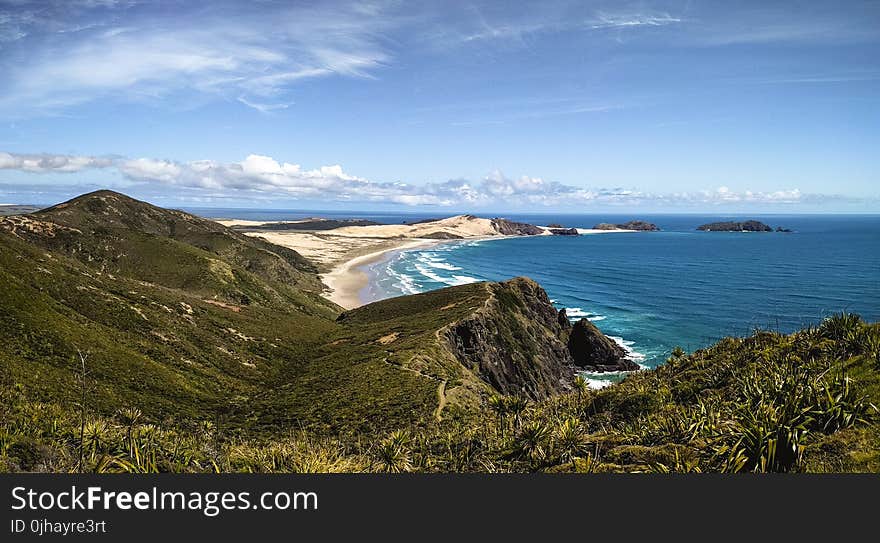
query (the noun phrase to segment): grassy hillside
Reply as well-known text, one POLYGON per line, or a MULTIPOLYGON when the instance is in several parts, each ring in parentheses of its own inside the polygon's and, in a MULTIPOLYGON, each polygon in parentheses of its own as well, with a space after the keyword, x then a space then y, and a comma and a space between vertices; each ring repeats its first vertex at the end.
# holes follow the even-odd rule
MULTIPOLYGON (((0 278, 5 286, 0 293, 0 367, 8 382, 20 384, 29 398, 68 406, 78 397, 78 353, 88 353, 89 408, 96 415, 112 414, 121 407, 137 406, 150 421, 223 419, 231 430, 267 436, 293 428, 335 433, 385 429, 466 414, 480 408, 492 388, 478 368, 464 367, 451 349, 444 329, 485 307, 499 292, 518 300, 531 295, 517 286, 535 284, 521 280, 506 286, 471 285, 377 303, 340 316, 341 309, 318 295, 322 286, 310 263, 294 252, 182 212, 161 209, 110 191, 98 191, 30 215, 0 219, 0 278)), ((520 318, 507 327, 507 345, 514 350, 533 350, 534 333, 516 340, 517 323, 528 324, 530 316, 511 311, 520 318)), ((537 352, 521 365, 541 367, 543 353, 537 352)))
POLYGON ((79 469, 82 450, 82 469, 97 472, 210 471, 281 472, 405 471, 702 472, 880 472, 880 429, 877 424, 880 393, 880 328, 843 314, 818 327, 787 335, 761 331, 748 338, 730 338, 694 354, 677 353, 660 369, 635 373, 621 383, 596 392, 581 388, 534 403, 515 396, 495 396, 488 401, 492 409, 425 423, 403 425, 395 431, 365 431, 336 434, 288 428, 263 436, 230 429, 222 418, 201 421, 178 418, 158 422, 136 409, 124 408, 107 417, 89 413, 82 440, 76 408, 56 401, 42 402, 29 398, 23 385, 10 382, 8 374, 3 373, 0 400, 0 468, 9 470, 66 471, 79 469))
POLYGON ((678 352, 658 370, 634 373, 622 383, 595 393, 574 380, 565 345, 568 330, 536 283, 522 278, 499 284, 479 283, 387 300, 347 312, 320 297, 320 283, 310 264, 300 255, 181 212, 164 210, 103 190, 35 214, 0 218, 0 470, 67 471, 536 471, 880 471, 876 404, 880 406, 880 330, 850 315, 840 315, 815 328, 788 335, 760 332, 749 338, 731 338, 691 355, 678 352))

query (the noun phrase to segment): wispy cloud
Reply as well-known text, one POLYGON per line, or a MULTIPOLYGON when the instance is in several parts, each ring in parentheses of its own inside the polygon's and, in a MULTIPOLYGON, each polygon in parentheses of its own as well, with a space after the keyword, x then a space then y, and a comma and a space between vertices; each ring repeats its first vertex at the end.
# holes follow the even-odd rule
POLYGON ((315 3, 198 1, 174 3, 174 13, 158 4, 123 0, 18 0, 0 5, 0 117, 12 118, 62 112, 77 105, 104 99, 168 102, 184 93, 236 102, 261 112, 276 111, 291 103, 297 85, 325 77, 380 78, 384 68, 401 58, 424 53, 425 47, 448 57, 506 45, 528 47, 561 32, 587 40, 621 41, 636 36, 657 40, 658 46, 722 46, 778 42, 841 43, 879 39, 876 30, 880 12, 877 2, 854 2, 844 11, 834 4, 791 6, 761 3, 738 7, 660 1, 645 3, 549 1, 515 7, 477 0, 464 4, 437 1, 414 4, 385 0, 362 2, 343 0, 315 3))
POLYGON ((241 103, 264 114, 268 114, 272 112, 287 109, 292 104, 288 103, 274 103, 276 104, 261 103, 249 100, 243 96, 240 96, 236 99, 241 103))
POLYGON ((392 20, 382 17, 378 7, 373 15, 356 4, 265 4, 258 10, 249 9, 247 4, 210 10, 195 8, 178 18, 161 17, 161 13, 130 11, 123 27, 117 22, 127 3, 92 6, 53 4, 53 10, 0 10, 0 40, 4 40, 0 64, 4 76, 0 82, 0 114, 8 117, 17 114, 60 111, 70 106, 109 96, 131 100, 160 99, 178 92, 190 92, 229 97, 264 112, 272 109, 265 99, 282 97, 295 82, 327 76, 368 77, 389 58, 378 37, 392 20))
POLYGON ((673 16, 667 13, 661 13, 653 14, 636 12, 612 14, 603 12, 597 14, 596 19, 587 23, 587 27, 593 29, 620 29, 640 27, 659 27, 683 22, 682 18, 673 16))
POLYGON ((148 158, 100 157, 61 155, 0 153, 0 170, 15 170, 33 174, 78 173, 96 169, 114 169, 129 183, 148 188, 170 187, 193 196, 271 200, 279 198, 328 201, 389 203, 411 206, 435 206, 479 208, 503 205, 520 207, 639 206, 681 207, 739 205, 762 205, 789 207, 807 203, 814 204, 858 200, 832 195, 806 194, 797 189, 750 191, 735 191, 723 186, 709 190, 674 193, 655 193, 623 188, 589 188, 570 185, 530 176, 509 177, 497 170, 476 181, 457 179, 436 183, 376 182, 348 173, 339 164, 310 169, 262 155, 250 155, 240 162, 223 163, 210 160, 183 162, 148 158))

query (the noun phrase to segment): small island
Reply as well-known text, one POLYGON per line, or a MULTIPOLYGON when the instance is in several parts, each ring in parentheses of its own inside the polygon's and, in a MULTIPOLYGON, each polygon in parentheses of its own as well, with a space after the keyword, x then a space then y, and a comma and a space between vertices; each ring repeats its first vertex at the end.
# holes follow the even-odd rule
MULTIPOLYGON (((749 220, 742 222, 735 222, 731 221, 723 222, 715 222, 702 225, 696 228, 699 231, 724 232, 772 232, 775 230, 770 226, 757 220, 749 220)), ((776 232, 791 232, 791 230, 780 226, 775 229, 776 232)))
POLYGON ((580 235, 579 231, 575 228, 556 228, 548 227, 549 232, 553 235, 557 235, 574 236, 580 235))
POLYGON ((660 228, 655 225, 655 224, 639 220, 634 220, 621 224, 601 223, 594 226, 593 229, 598 230, 622 230, 645 231, 660 231, 660 228))

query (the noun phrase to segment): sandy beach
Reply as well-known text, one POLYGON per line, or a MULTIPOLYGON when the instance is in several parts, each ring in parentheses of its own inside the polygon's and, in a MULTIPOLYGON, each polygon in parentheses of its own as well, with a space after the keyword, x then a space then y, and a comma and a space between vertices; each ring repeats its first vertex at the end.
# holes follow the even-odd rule
POLYGON ((321 279, 329 289, 323 296, 346 309, 351 309, 363 305, 364 301, 359 293, 368 285, 369 275, 363 268, 369 265, 380 261, 394 251, 427 247, 439 243, 437 240, 414 240, 401 243, 397 246, 356 257, 340 264, 327 273, 320 275, 321 279))
MULTIPOLYGON (((516 236, 502 235, 493 226, 491 220, 467 215, 463 215, 422 223, 391 225, 348 226, 327 230, 260 230, 261 225, 280 221, 254 221, 235 219, 221 219, 216 221, 228 227, 235 227, 247 235, 263 238, 269 242, 295 250, 318 266, 321 278, 327 288, 323 296, 344 308, 351 309, 365 304, 359 293, 368 285, 369 277, 363 268, 387 257, 389 252, 430 246, 440 243, 466 239, 503 239, 516 236)), ((634 230, 612 230, 578 229, 579 234, 585 235, 630 232, 634 230)), ((550 228, 540 227, 544 231, 541 235, 551 235, 550 228)), ((293 224, 301 221, 282 221, 293 224)))

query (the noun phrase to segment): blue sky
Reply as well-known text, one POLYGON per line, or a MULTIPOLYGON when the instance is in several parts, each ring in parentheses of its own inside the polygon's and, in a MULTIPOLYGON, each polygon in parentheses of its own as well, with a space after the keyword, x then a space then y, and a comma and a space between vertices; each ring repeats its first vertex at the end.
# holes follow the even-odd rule
POLYGON ((119 0, 0 1, 0 202, 52 203, 95 188, 111 187, 164 205, 374 209, 426 207, 465 210, 865 212, 880 212, 880 3, 876 2, 506 2, 144 2, 119 0))

